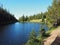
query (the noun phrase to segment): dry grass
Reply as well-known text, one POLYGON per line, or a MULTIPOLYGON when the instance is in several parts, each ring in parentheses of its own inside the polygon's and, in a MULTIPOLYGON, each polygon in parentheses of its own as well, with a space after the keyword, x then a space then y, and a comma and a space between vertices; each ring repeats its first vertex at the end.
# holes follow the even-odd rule
POLYGON ((43 20, 41 19, 33 19, 35 20, 30 20, 30 22, 41 22, 43 20))

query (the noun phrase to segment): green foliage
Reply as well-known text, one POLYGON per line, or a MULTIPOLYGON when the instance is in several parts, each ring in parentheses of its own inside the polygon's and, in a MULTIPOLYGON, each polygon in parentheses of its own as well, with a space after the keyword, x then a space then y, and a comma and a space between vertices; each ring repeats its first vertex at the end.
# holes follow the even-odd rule
MULTIPOLYGON (((35 19, 42 19, 42 17, 43 13, 39 14, 38 14, 31 16, 28 17, 28 16, 25 17, 24 15, 19 18, 20 23, 21 22, 28 21, 35 19)), ((45 17, 44 16, 44 18, 45 18, 45 17)))
POLYGON ((43 29, 41 29, 39 34, 37 36, 36 33, 33 29, 32 32, 31 31, 30 35, 29 39, 25 45, 42 45, 43 43, 43 39, 47 37, 47 34, 44 32, 47 32, 43 29))
POLYGON ((36 44, 34 40, 36 39, 36 34, 34 30, 32 30, 32 33, 31 31, 29 39, 25 45, 36 45, 36 44))
POLYGON ((22 22, 29 21, 30 20, 27 15, 26 18, 24 15, 18 19, 20 20, 18 21, 22 22))
POLYGON ((37 43, 32 39, 31 40, 27 40, 29 41, 25 44, 28 45, 37 45, 37 43))
POLYGON ((25 21, 28 21, 28 16, 26 16, 25 19, 25 21))
POLYGON ((32 32, 30 34, 30 39, 35 39, 36 37, 36 33, 33 29, 32 32))
POLYGON ((14 16, 14 15, 9 12, 5 9, 1 7, 0 8, 0 25, 4 25, 12 23, 17 22, 17 20, 14 16))
POLYGON ((20 21, 24 22, 25 20, 25 16, 23 15, 20 19, 19 17, 19 21, 20 21))
POLYGON ((53 0, 52 6, 49 6, 48 11, 46 16, 48 21, 52 24, 58 19, 60 18, 60 1, 58 0, 53 0))

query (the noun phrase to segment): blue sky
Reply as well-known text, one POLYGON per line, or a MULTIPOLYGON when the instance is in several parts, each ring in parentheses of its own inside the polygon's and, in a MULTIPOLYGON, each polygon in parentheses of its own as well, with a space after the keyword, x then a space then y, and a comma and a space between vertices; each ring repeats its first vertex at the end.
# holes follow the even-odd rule
POLYGON ((36 14, 47 11, 48 6, 52 4, 52 0, 0 0, 0 7, 2 3, 3 4, 3 8, 6 8, 10 13, 14 14, 14 15, 17 19, 23 15, 23 13, 26 17, 26 15, 29 16, 35 14, 36 14))

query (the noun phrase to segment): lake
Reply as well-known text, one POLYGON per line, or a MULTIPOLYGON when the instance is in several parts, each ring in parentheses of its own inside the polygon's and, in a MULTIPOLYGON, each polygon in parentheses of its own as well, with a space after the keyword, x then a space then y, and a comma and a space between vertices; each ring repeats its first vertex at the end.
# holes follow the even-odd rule
MULTIPOLYGON (((28 40, 30 32, 34 29, 36 32, 39 32, 41 25, 40 23, 31 23, 25 22, 27 23, 20 23, 18 22, 14 24, 5 25, 7 26, 0 27, 0 45, 22 45, 28 40)), ((44 26, 45 30, 48 30, 48 28, 45 24, 44 26)))

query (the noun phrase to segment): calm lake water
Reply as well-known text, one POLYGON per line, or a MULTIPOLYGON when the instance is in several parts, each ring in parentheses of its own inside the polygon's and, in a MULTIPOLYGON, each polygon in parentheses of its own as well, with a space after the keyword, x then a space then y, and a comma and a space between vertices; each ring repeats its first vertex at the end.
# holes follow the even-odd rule
MULTIPOLYGON (((17 23, 4 26, 5 27, 0 27, 0 45, 23 45, 28 39, 29 35, 33 28, 36 32, 39 32, 41 25, 40 23, 18 23, 17 21, 17 23)), ((48 29, 48 28, 45 24, 44 27, 47 31, 48 29)))

